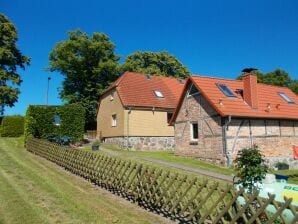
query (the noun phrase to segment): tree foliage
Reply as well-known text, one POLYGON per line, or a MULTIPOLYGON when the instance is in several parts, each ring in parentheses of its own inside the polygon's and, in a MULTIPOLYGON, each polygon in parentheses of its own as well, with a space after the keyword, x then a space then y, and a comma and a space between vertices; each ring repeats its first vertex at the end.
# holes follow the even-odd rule
POLYGON ((50 54, 49 59, 50 62, 49 67, 50 71, 57 71, 65 76, 60 93, 61 99, 68 103, 81 103, 86 110, 86 128, 94 128, 95 122, 95 117, 98 100, 100 95, 109 85, 113 81, 118 77, 118 63, 119 57, 114 52, 115 45, 110 40, 108 36, 103 33, 93 33, 90 37, 85 33, 79 30, 77 30, 68 32, 68 40, 60 42, 56 45, 50 54))
POLYGON ((262 183, 262 181, 265 177, 265 176, 268 171, 268 166, 264 163, 265 161, 258 147, 258 146, 255 145, 251 148, 245 148, 239 151, 237 157, 235 161, 236 165, 237 177, 239 178, 239 182, 243 187, 247 188, 250 192, 253 190, 255 182, 256 183, 262 183))
POLYGON ((121 67, 122 72, 128 71, 135 72, 139 72, 154 75, 166 76, 184 79, 188 77, 190 73, 188 69, 176 58, 172 55, 171 55, 166 52, 144 52, 138 51, 126 57, 125 61, 121 67))
MULTIPOLYGON (((257 75, 257 79, 259 83, 262 83, 270 85, 281 86, 290 88, 291 90, 297 94, 298 94, 298 81, 291 78, 291 76, 285 71, 281 69, 274 69, 276 70, 267 73, 263 73, 260 71, 255 71, 253 72, 257 75)), ((240 80, 242 79, 244 74, 241 74, 241 75, 236 78, 240 80)))
POLYGON ((3 114, 5 105, 11 107, 17 102, 20 91, 18 87, 22 81, 20 76, 18 72, 18 68, 25 69, 25 65, 29 65, 30 60, 26 55, 25 57, 17 47, 16 43, 18 39, 17 31, 13 23, 4 15, 0 13, 0 101, 1 113, 3 114))

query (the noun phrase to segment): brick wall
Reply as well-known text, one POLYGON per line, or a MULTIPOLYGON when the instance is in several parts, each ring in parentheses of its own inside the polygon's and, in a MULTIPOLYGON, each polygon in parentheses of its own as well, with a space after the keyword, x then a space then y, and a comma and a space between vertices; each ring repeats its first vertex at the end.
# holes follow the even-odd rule
POLYGON ((190 156, 209 161, 224 164, 225 162, 225 157, 223 154, 223 146, 222 135, 221 118, 217 113, 209 104, 204 98, 201 94, 193 96, 185 97, 175 123, 175 153, 178 155, 190 156), (198 122, 199 132, 199 137, 197 142, 191 141, 191 126, 190 126, 192 122, 198 122))
POLYGON ((257 144, 267 159, 271 166, 272 164, 270 160, 275 161, 285 161, 285 158, 288 158, 287 161, 294 169, 294 167, 298 168, 296 163, 293 160, 293 145, 298 145, 298 122, 296 121, 273 120, 241 119, 232 119, 232 120, 228 128, 226 136, 227 140, 227 148, 233 160, 235 158, 239 150, 246 147, 250 147, 254 144, 257 144))

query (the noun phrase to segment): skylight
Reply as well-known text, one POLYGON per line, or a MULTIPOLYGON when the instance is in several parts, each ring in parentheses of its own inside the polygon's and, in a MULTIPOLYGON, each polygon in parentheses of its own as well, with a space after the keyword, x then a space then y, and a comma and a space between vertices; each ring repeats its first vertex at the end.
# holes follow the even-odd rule
POLYGON ((217 84, 217 86, 224 94, 225 95, 228 97, 236 97, 234 93, 233 93, 231 89, 224 84, 217 84))
POLYGON ((290 98, 284 93, 282 92, 278 92, 279 95, 287 102, 291 104, 294 104, 294 101, 290 98))
POLYGON ((163 93, 157 90, 154 90, 155 95, 159 98, 164 98, 164 95, 162 94, 163 93))

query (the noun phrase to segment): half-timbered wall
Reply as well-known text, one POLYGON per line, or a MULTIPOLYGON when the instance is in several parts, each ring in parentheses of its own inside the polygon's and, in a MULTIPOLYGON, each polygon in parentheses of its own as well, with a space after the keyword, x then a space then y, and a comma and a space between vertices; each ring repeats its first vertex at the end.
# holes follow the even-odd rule
POLYGON ((177 155, 191 156, 205 160, 214 162, 219 163, 225 163, 225 157, 223 154, 223 142, 222 135, 221 118, 217 113, 209 104, 202 95, 198 94, 198 95, 188 97, 186 96, 183 102, 178 115, 176 119, 175 126, 175 139, 176 143, 175 147, 175 151, 177 155), (191 122, 198 122, 198 141, 191 141, 191 122))
POLYGON ((278 161, 283 161, 289 163, 293 168, 298 166, 298 162, 293 161, 293 145, 298 145, 298 121, 273 120, 251 119, 240 119, 232 118, 231 122, 226 133, 227 148, 233 160, 236 156, 239 150, 246 147, 250 147, 254 144, 258 145, 262 152, 265 156, 269 163, 274 163, 278 161))

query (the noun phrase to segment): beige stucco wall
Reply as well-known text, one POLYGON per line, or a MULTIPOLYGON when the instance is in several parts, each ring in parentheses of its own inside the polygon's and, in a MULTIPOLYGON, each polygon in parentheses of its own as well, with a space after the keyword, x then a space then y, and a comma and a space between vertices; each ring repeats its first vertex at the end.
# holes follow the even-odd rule
POLYGON ((167 122, 167 112, 163 111, 142 110, 138 110, 134 109, 130 111, 130 114, 128 110, 125 110, 124 113, 125 127, 124 132, 126 137, 127 133, 131 136, 174 136, 174 128, 173 126, 169 126, 167 122))
POLYGON ((105 94, 101 99, 100 106, 97 115, 97 137, 102 137, 123 136, 124 134, 124 109, 118 94, 116 90, 114 89, 105 94), (112 127, 112 117, 113 113, 117 115, 117 125, 116 127, 112 127), (115 95, 113 100, 111 100, 111 94, 115 95))
POLYGON ((127 134, 130 136, 174 136, 174 127, 168 125, 167 120, 167 112, 163 111, 141 110, 136 109, 126 110, 123 107, 119 96, 116 90, 112 90, 104 95, 101 99, 100 106, 97 115, 97 137, 116 137, 127 136, 127 134), (117 115, 117 127, 112 127, 112 117, 113 113, 117 115), (111 94, 115 95, 114 96, 114 100, 111 100, 111 94))

